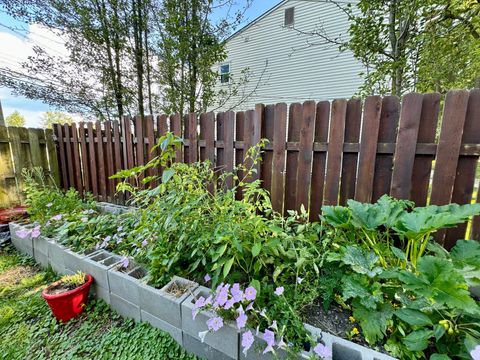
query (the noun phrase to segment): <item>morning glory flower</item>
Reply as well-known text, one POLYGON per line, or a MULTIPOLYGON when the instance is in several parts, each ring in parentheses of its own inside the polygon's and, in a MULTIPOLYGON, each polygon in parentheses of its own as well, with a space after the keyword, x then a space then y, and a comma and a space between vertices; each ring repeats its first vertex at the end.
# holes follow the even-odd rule
POLYGON ((232 298, 228 299, 224 306, 224 309, 227 310, 231 308, 232 308, 235 303, 235 300, 232 298))
POLYGON ((254 310, 253 309, 253 304, 255 303, 251 302, 251 304, 250 302, 246 309, 246 311, 254 310))
POLYGON ((245 327, 248 318, 247 315, 243 312, 242 311, 236 319, 236 322, 238 330, 240 330, 245 327))
POLYGON ((51 218, 50 220, 59 221, 62 219, 63 215, 64 214, 58 214, 52 217, 51 218))
POLYGON ((121 260, 121 264, 123 268, 128 268, 129 264, 129 260, 128 257, 124 256, 121 260))
POLYGON ((253 335, 251 331, 248 331, 242 334, 242 344, 243 350, 242 350, 246 358, 247 355, 247 352, 251 347, 254 341, 254 339, 253 335))
POLYGON ((117 229, 117 232, 121 232, 123 230, 123 226, 119 226, 117 229))
POLYGON ((86 223, 88 220, 88 218, 86 217, 82 217, 81 220, 82 222, 86 223))
POLYGON ((23 229, 18 231, 17 230, 16 235, 22 239, 23 239, 27 238, 30 234, 31 232, 27 230, 23 229))
POLYGON ((255 288, 251 286, 245 289, 245 299, 251 301, 255 300, 257 292, 255 288))
POLYGON ((473 360, 480 360, 480 344, 479 345, 475 345, 477 346, 470 352, 470 354, 473 360))
POLYGON ((32 231, 31 233, 31 237, 33 238, 37 238, 39 237, 41 233, 40 232, 40 226, 36 226, 32 231))
POLYGON ((275 333, 267 329, 264 333, 263 338, 266 342, 267 343, 267 347, 264 349, 263 354, 265 354, 269 352, 274 352, 273 345, 274 347, 275 341, 275 333))
POLYGON ((284 288, 282 285, 281 287, 277 287, 274 293, 276 294, 274 295, 281 296, 284 292, 284 288))
POLYGON ((287 344, 284 342, 283 337, 284 336, 282 336, 279 341, 277 345, 277 348, 281 349, 285 349, 287 348, 287 344))
POLYGON ((240 286, 238 283, 234 283, 236 284, 233 284, 231 291, 232 296, 235 302, 240 302, 242 301, 244 297, 244 293, 243 292, 240 288, 240 286))
POLYGON ((228 289, 224 287, 222 287, 218 293, 215 299, 215 302, 218 303, 219 306, 224 306, 228 300, 228 289))
POLYGON ((207 325, 209 330, 213 330, 215 332, 222 328, 224 324, 223 323, 223 319, 220 317, 212 317, 214 318, 210 318, 207 322, 207 325))
POLYGON ((211 278, 209 274, 208 273, 204 276, 204 280, 207 284, 211 279, 211 278))
POLYGON ((275 320, 271 323, 273 324, 269 327, 272 329, 276 331, 278 330, 277 321, 275 320))
POLYGON ((318 356, 323 359, 327 358, 332 357, 332 349, 320 343, 316 345, 313 350, 317 356, 318 354, 318 356))
POLYGON ((301 284, 303 280, 303 278, 297 277, 297 284, 301 284))

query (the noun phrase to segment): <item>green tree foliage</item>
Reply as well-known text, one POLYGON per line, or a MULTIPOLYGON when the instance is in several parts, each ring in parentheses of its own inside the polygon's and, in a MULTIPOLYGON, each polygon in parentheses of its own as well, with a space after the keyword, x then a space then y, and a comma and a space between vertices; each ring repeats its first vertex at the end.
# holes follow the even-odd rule
POLYGON ((74 121, 74 119, 69 115, 68 114, 56 111, 48 111, 43 114, 41 118, 42 120, 42 126, 45 128, 52 129, 52 125, 55 124, 66 124, 71 125, 74 121))
POLYGON ((5 119, 6 126, 13 126, 20 127, 24 127, 26 122, 25 118, 17 111, 14 111, 14 112, 5 118, 5 119))
POLYGON ((361 0, 355 5, 335 0, 329 0, 347 15, 349 22, 348 38, 335 34, 329 34, 324 31, 314 31, 309 34, 322 37, 325 41, 339 45, 341 51, 349 50, 364 66, 366 70, 362 74, 364 82, 360 90, 361 95, 375 94, 391 94, 400 96, 409 91, 439 91, 443 93, 452 88, 469 88, 474 86, 475 81, 480 75, 480 3, 476 0, 420 0, 416 1, 394 0, 361 0))
POLYGON ((70 115, 63 113, 59 111, 46 111, 42 116, 42 126, 46 129, 52 129, 54 123, 55 124, 66 124, 70 125, 73 124, 74 120, 73 119, 70 115))

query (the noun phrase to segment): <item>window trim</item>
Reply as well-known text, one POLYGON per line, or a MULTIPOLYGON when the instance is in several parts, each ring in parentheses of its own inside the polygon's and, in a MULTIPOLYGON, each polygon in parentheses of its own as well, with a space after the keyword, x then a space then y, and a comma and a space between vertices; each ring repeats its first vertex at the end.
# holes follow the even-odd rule
POLYGON ((231 80, 231 62, 227 62, 219 64, 219 73, 220 81, 221 85, 226 85, 230 84, 231 80), (226 73, 222 73, 222 67, 224 66, 228 66, 228 72, 226 73), (223 77, 224 75, 228 75, 228 77, 227 81, 223 81, 223 77))
POLYGON ((284 27, 293 27, 295 23, 295 6, 291 6, 293 7, 285 8, 284 13, 284 27), (292 22, 288 24, 286 23, 287 17, 287 11, 290 11, 288 10, 292 11, 292 22))

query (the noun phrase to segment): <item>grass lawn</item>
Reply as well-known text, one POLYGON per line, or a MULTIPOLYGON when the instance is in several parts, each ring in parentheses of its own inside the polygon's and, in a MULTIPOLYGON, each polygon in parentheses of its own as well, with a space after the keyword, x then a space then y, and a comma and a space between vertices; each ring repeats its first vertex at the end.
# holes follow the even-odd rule
POLYGON ((91 301, 83 315, 67 324, 60 324, 53 317, 46 303, 41 297, 41 290, 48 284, 59 277, 51 271, 42 271, 35 266, 31 259, 21 256, 13 250, 0 250, 0 359, 116 359, 196 359, 192 356, 185 353, 169 335, 146 324, 136 324, 131 320, 124 320, 108 308, 104 301, 91 301))

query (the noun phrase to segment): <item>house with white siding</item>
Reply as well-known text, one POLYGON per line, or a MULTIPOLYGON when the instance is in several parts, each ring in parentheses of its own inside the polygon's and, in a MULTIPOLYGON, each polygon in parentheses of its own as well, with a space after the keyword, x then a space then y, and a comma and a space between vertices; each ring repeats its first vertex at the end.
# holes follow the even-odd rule
POLYGON ((228 94, 236 91, 235 95, 229 96, 225 102, 219 105, 221 110, 241 110, 252 109, 256 103, 271 104, 281 102, 291 103, 309 100, 329 100, 337 98, 350 98, 356 93, 362 83, 360 73, 365 70, 349 51, 339 52, 339 46, 311 33, 320 33, 334 38, 347 36, 349 27, 347 15, 336 5, 326 0, 284 0, 274 7, 232 35, 225 41, 228 57, 225 62, 218 64, 219 79, 217 88, 228 94))

